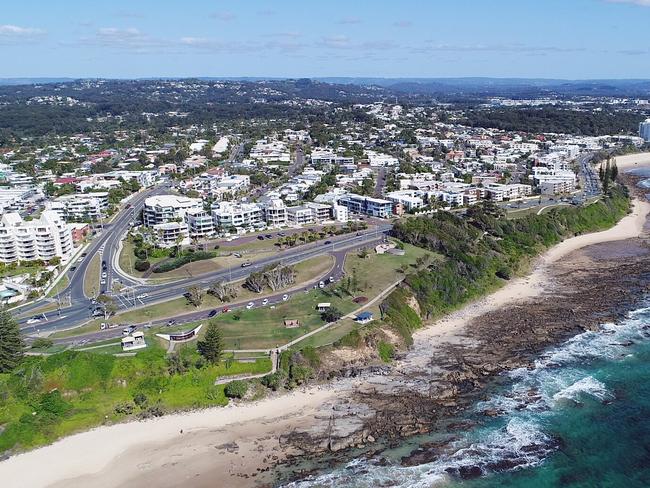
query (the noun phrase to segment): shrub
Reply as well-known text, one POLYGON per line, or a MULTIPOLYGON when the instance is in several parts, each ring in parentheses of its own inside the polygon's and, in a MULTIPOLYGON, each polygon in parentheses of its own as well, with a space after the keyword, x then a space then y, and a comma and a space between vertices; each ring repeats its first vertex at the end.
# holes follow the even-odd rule
POLYGON ((134 406, 132 403, 128 402, 121 402, 117 404, 116 404, 114 408, 114 413, 120 415, 128 415, 132 414, 134 410, 134 406))
POLYGON ((31 348, 34 349, 46 349, 52 347, 54 343, 51 339, 45 338, 36 338, 32 343, 31 348))
POLYGON ((226 385, 224 391, 225 395, 229 398, 236 398, 240 399, 244 397, 248 389, 248 385, 246 381, 234 380, 226 385))
POLYGON ((133 400, 136 405, 142 408, 147 402, 148 400, 147 396, 143 393, 142 392, 138 392, 133 396, 133 400))
POLYGON ((137 260, 134 265, 134 268, 138 271, 142 272, 147 271, 150 267, 151 265, 149 261, 145 260, 137 260))
POLYGON ((502 266, 497 270, 496 275, 498 277, 505 280, 510 280, 512 276, 512 272, 510 268, 506 266, 502 266))
POLYGON ((261 383, 268 388, 276 391, 284 386, 286 375, 283 370, 279 370, 274 373, 265 376, 261 378, 261 383))

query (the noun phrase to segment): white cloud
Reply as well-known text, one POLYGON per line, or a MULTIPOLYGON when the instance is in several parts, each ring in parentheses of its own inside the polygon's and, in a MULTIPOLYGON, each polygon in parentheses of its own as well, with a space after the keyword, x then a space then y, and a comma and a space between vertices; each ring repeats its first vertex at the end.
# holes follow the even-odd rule
POLYGON ((362 23, 361 19, 357 17, 347 17, 340 19, 337 24, 348 25, 354 25, 362 23))
POLYGON ((408 28, 412 26, 413 24, 411 21, 407 20, 401 20, 393 23, 394 28, 395 27, 402 28, 408 28))
POLYGON ((33 41, 43 36, 46 32, 41 29, 30 27, 23 27, 9 24, 0 25, 0 43, 14 43, 24 41, 33 41))
POLYGON ((96 45, 119 50, 130 51, 140 53, 147 53, 172 47, 168 41, 154 38, 142 32, 136 28, 103 27, 97 30, 93 36, 80 38, 78 44, 84 45, 96 45))
POLYGON ((226 11, 221 11, 219 12, 215 12, 211 14, 210 13, 210 17, 224 22, 228 22, 233 20, 237 17, 232 12, 226 11))

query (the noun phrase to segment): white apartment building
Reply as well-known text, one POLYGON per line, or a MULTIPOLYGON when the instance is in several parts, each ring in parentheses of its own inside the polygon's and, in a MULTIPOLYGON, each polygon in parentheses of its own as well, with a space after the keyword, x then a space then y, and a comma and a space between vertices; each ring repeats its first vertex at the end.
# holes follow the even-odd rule
POLYGON ((649 142, 650 142, 650 118, 649 118, 639 124, 639 135, 644 141, 649 142))
POLYGON ((266 222, 268 226, 281 226, 286 225, 288 220, 287 213, 287 209, 284 203, 281 199, 274 198, 274 199, 269 200, 263 204, 264 216, 266 222))
POLYGON ((486 187, 487 195, 493 200, 498 201, 519 199, 529 195, 532 193, 532 188, 530 185, 518 184, 491 184, 486 187))
POLYGON ((185 222, 187 225, 189 237, 198 239, 210 237, 214 234, 214 222, 210 213, 202 209, 189 209, 185 215, 185 222))
POLYGON ((310 202, 305 205, 312 209, 313 214, 316 221, 326 221, 332 219, 332 206, 323 204, 320 203, 310 202))
POLYGON ((332 208, 333 216, 334 220, 338 222, 342 222, 343 223, 348 222, 349 218, 349 213, 347 207, 340 205, 334 205, 332 208))
POLYGON ((229 202, 214 202, 211 208, 214 225, 218 228, 223 230, 227 230, 232 227, 239 228, 248 228, 263 227, 263 212, 260 206, 256 204, 247 204, 245 203, 237 204, 229 202))
POLYGON ((186 223, 182 222, 166 222, 153 225, 152 228, 156 233, 158 238, 157 243, 157 247, 173 247, 179 244, 182 245, 190 244, 188 227, 186 223))
POLYGON ((348 157, 336 154, 330 151, 324 150, 313 150, 311 156, 311 163, 315 165, 321 165, 330 166, 339 165, 354 164, 354 157, 348 157))
POLYGON ((286 144, 281 141, 268 141, 265 139, 256 141, 255 145, 250 152, 250 158, 259 160, 266 164, 270 162, 290 162, 290 154, 286 144))
POLYGON ((300 225, 311 224, 315 222, 315 218, 314 216, 313 209, 307 206, 297 206, 293 207, 286 207, 287 215, 287 220, 290 225, 300 225))
POLYGON ((401 204, 406 211, 410 211, 421 208, 425 205, 423 199, 419 196, 419 192, 406 190, 391 192, 385 195, 386 199, 395 203, 401 204))
POLYGON ((144 203, 143 214, 143 223, 147 226, 152 227, 158 224, 169 222, 175 220, 184 220, 185 216, 188 211, 197 209, 202 210, 203 208, 202 200, 173 195, 157 195, 146 199, 144 203))
POLYGON ((102 218, 108 206, 108 192, 96 192, 90 193, 64 195, 52 201, 46 203, 46 208, 57 212, 61 218, 68 222, 91 221, 96 221, 102 218))
POLYGON ((552 179, 547 179, 539 182, 539 188, 541 193, 545 195, 557 195, 561 194, 570 193, 575 190, 575 185, 573 181, 566 180, 552 179))
POLYGON ((0 220, 0 262, 7 263, 25 261, 43 260, 47 261, 57 256, 64 260, 69 258, 73 251, 73 243, 71 230, 56 212, 45 210, 39 219, 24 221, 18 213, 12 212, 4 214, 0 220))
POLYGON ((365 153, 368 159, 370 167, 374 167, 395 166, 399 165, 398 159, 392 156, 385 154, 380 153, 373 151, 366 151, 365 153))

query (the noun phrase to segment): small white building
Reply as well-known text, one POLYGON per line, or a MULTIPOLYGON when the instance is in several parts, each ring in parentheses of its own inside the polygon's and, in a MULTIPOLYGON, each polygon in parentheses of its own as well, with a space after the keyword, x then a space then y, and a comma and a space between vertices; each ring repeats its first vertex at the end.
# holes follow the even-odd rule
POLYGON ((121 346, 123 351, 129 351, 141 349, 146 348, 147 346, 143 332, 139 331, 135 331, 130 335, 122 338, 121 342, 121 346))

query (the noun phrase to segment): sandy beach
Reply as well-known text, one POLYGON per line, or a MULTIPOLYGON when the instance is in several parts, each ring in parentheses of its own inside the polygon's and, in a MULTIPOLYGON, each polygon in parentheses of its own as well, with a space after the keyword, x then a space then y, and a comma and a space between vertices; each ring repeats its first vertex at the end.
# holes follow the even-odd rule
MULTIPOLYGON (((329 408, 328 403, 345 394, 350 381, 337 381, 327 386, 312 387, 257 402, 167 416, 151 420, 101 427, 65 438, 49 446, 12 457, 0 463, 0 477, 3 487, 118 487, 152 485, 159 487, 191 483, 191 487, 214 486, 242 487, 252 485, 253 481, 245 473, 255 474, 274 465, 277 460, 276 453, 281 434, 297 428, 306 429, 329 408)), ((540 295, 549 283, 548 266, 578 249, 595 244, 632 238, 642 235, 650 209, 650 203, 635 198, 632 212, 609 230, 575 237, 564 241, 551 249, 537 260, 530 275, 513 280, 505 286, 482 300, 475 302, 417 332, 413 350, 404 361, 418 363, 423 358, 417 351, 441 340, 453 340, 468 321, 499 308, 540 295)), ((617 165, 622 170, 650 162, 650 154, 617 157, 617 165)))

